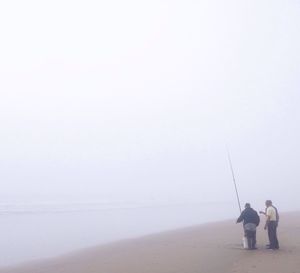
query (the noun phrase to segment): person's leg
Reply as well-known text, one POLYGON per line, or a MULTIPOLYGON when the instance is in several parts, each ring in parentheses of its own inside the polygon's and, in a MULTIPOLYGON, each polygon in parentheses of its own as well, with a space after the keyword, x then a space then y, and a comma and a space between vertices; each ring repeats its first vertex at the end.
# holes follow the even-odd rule
POLYGON ((250 234, 250 238, 251 244, 250 249, 254 249, 254 231, 251 231, 250 234))
POLYGON ((256 247, 256 231, 257 230, 253 231, 253 249, 257 248, 256 247))
POLYGON ((270 242, 270 248, 272 249, 276 249, 276 227, 275 222, 271 221, 268 225, 268 229, 270 242))
POLYGON ((247 239, 248 249, 251 249, 251 240, 250 231, 249 230, 245 230, 245 236, 247 239))
POLYGON ((247 234, 248 248, 251 249, 255 249, 255 231, 250 230, 245 234, 247 234))
POLYGON ((271 248, 272 234, 271 227, 270 223, 268 223, 267 230, 268 234, 269 244, 266 246, 269 248, 271 248))
POLYGON ((274 228, 274 247, 277 249, 279 249, 279 244, 277 236, 277 225, 275 225, 274 228))

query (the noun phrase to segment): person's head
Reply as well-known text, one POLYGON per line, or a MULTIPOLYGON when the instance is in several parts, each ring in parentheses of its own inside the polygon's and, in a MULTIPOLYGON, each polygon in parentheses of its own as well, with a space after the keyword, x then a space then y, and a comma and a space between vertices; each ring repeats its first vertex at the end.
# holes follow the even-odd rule
POLYGON ((245 208, 250 208, 251 207, 250 203, 246 203, 245 206, 245 208))
POLYGON ((272 201, 270 200, 266 200, 265 204, 266 206, 267 207, 272 206, 272 201))

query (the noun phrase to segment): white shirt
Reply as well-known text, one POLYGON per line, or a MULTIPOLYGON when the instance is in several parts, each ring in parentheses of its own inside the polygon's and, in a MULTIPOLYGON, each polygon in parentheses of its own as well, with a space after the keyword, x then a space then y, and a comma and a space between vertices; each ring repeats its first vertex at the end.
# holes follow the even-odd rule
POLYGON ((269 206, 266 211, 266 215, 268 216, 270 221, 277 221, 276 212, 275 208, 271 206, 269 206))

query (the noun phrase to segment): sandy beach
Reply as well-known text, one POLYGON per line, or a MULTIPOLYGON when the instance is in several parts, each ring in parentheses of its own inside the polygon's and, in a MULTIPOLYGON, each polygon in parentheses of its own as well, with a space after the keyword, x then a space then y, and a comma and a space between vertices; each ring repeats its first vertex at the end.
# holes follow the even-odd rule
POLYGON ((91 248, 60 257, 7 268, 1 268, 0 273, 129 273, 180 273, 184 272, 195 273, 283 273, 299 273, 300 263, 299 259, 300 253, 300 212, 282 213, 278 234, 280 245, 280 251, 266 250, 264 245, 268 242, 266 233, 263 229, 264 219, 258 229, 258 250, 244 250, 241 245, 242 225, 235 224, 234 220, 206 224, 188 228, 156 234, 135 239, 122 241, 102 246, 91 248))

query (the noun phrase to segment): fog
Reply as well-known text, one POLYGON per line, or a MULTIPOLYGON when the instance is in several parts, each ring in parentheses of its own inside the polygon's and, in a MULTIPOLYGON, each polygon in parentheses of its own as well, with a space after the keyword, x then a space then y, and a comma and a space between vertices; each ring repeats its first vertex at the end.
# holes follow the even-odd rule
POLYGON ((300 37, 299 1, 239 1, 235 0, 223 1, 210 0, 164 1, 90 1, 34 1, 2 1, 0 5, 0 93, 0 121, 1 125, 0 144, 0 199, 5 200, 49 200, 57 198, 67 201, 118 200, 175 203, 228 201, 237 204, 227 157, 227 146, 230 152, 242 203, 247 201, 263 208, 265 199, 272 199, 276 205, 286 210, 299 209, 300 149, 298 144, 300 137, 299 114, 300 37))

